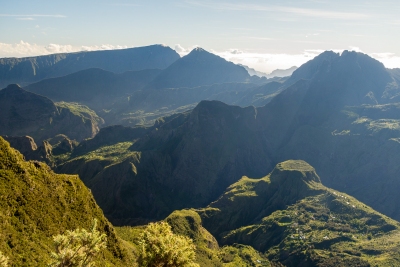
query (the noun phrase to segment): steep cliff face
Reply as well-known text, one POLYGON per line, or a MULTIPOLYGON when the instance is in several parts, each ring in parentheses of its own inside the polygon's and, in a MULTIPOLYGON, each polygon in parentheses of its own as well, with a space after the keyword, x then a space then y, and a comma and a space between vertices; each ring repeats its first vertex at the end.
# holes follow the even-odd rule
POLYGON ((99 229, 107 235, 107 248, 100 258, 106 262, 121 265, 126 254, 111 225, 104 216, 102 211, 97 205, 92 195, 76 175, 60 175, 53 173, 47 165, 36 161, 25 162, 20 153, 10 147, 4 139, 0 137, 0 217, 1 221, 0 228, 0 249, 10 260, 11 266, 45 266, 50 260, 49 256, 52 249, 52 236, 63 233, 67 230, 72 230, 78 228, 90 228, 92 219, 97 218, 99 229))
POLYGON ((64 134, 79 141, 85 138, 92 137, 99 131, 99 127, 104 121, 88 108, 77 104, 70 104, 63 102, 55 104, 48 98, 26 91, 17 85, 13 84, 0 91, 0 135, 22 136, 29 135, 39 142, 59 134, 64 134))

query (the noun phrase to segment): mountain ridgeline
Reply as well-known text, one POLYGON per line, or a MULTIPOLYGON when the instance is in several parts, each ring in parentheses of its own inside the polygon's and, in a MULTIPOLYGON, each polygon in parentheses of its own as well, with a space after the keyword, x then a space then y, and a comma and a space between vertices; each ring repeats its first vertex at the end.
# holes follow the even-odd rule
POLYGON ((394 218, 400 218, 397 208, 400 202, 395 192, 400 185, 394 177, 400 170, 396 160, 400 151, 398 139, 396 94, 400 91, 397 78, 380 63, 363 54, 352 52, 345 52, 341 55, 327 51, 298 69, 287 82, 293 84, 279 94, 263 107, 257 108, 252 107, 242 108, 228 105, 215 101, 203 101, 192 111, 161 120, 154 126, 124 143, 110 142, 101 157, 93 157, 97 150, 87 151, 85 155, 73 156, 58 168, 59 172, 78 173, 89 187, 109 218, 115 223, 149 219, 161 218, 173 210, 188 207, 198 207, 210 202, 223 192, 225 188, 245 175, 262 178, 276 163, 291 159, 304 159, 315 167, 322 176, 326 185, 353 195, 378 210, 394 218), (117 148, 120 143, 126 149, 117 160, 112 152, 117 148), (107 192, 116 185, 112 198, 107 192), (293 83, 293 75, 301 79, 293 83), (381 199, 382 192, 390 197, 381 199), (91 173, 87 172, 89 166, 93 166, 91 173), (113 177, 121 177, 117 182, 113 177))
POLYGON ((194 48, 189 54, 173 63, 159 75, 155 79, 150 86, 156 88, 169 88, 192 87, 215 84, 217 83, 238 82, 260 81, 262 79, 255 76, 250 76, 245 68, 235 64, 213 54, 208 52, 201 48, 194 48))
POLYGON ((202 219, 204 227, 210 231, 222 245, 238 243, 252 246, 257 250, 266 254, 271 262, 279 262, 285 266, 387 266, 399 264, 397 254, 400 246, 396 243, 399 223, 373 210, 349 195, 333 190, 324 186, 314 168, 304 161, 296 160, 289 160, 276 165, 271 173, 260 179, 253 179, 244 177, 230 187, 215 201, 205 208, 197 210, 202 219), (376 254, 370 256, 371 248, 376 249, 376 254), (380 246, 383 241, 387 246, 380 246))
MULTIPOLYGON (((115 229, 124 242, 113 244, 114 258, 107 258, 107 251, 102 257, 118 265, 126 257, 120 243, 138 254, 138 236, 146 223, 163 219, 170 224, 174 232, 188 236, 194 240, 198 262, 203 266, 399 266, 399 261, 400 211, 399 183, 400 165, 400 73, 398 69, 387 70, 383 64, 362 53, 346 51, 340 54, 326 51, 295 70, 290 77, 270 79, 250 76, 246 69, 198 48, 164 67, 125 71, 103 70, 93 66, 65 76, 43 80, 25 87, 27 91, 13 84, 0 91, 0 132, 29 159, 46 161, 57 173, 78 174, 110 222, 121 227, 115 229), (99 115, 105 119, 107 125, 99 130, 102 120, 99 115)), ((14 176, 27 180, 36 168, 44 171, 45 164, 24 161, 21 171, 9 172, 6 162, 0 171, 7 181, 19 182, 14 176)), ((9 148, 7 143, 0 138, 1 145, 20 162, 23 157, 9 148)), ((8 243, 1 248, 8 254, 12 249, 8 243)), ((17 218, 26 211, 12 213, 17 218)), ((18 184, 7 188, 23 188, 18 184)), ((63 179, 75 177, 62 174, 63 179)), ((46 169, 54 178, 59 176, 46 169)))
POLYGON ((27 91, 21 88, 17 85, 13 84, 0 91, 0 135, 22 136, 28 135, 40 142, 46 139, 51 138, 59 134, 64 134, 73 139, 80 141, 86 138, 93 137, 99 130, 99 126, 104 123, 104 120, 91 110, 85 106, 77 104, 64 102, 56 103, 45 97, 27 91))
POLYGON ((244 68, 206 51, 200 48, 196 48, 189 54, 176 60, 164 69, 146 69, 147 65, 143 65, 140 70, 117 73, 105 69, 93 68, 86 69, 63 76, 45 79, 25 86, 24 89, 47 97, 54 101, 75 102, 89 107, 105 120, 105 125, 112 125, 119 124, 133 126, 137 124, 152 125, 157 118, 192 109, 202 100, 219 100, 229 104, 244 106, 252 105, 261 106, 268 102, 279 90, 285 78, 269 79, 250 76, 244 68))
POLYGON ((55 54, 43 56, 20 58, 4 58, 0 59, 0 88, 12 83, 17 83, 23 86, 47 78, 64 76, 79 71, 91 68, 99 68, 116 73, 120 73, 128 71, 135 71, 147 69, 163 69, 167 67, 179 58, 179 55, 171 48, 160 45, 154 45, 150 46, 124 49, 117 50, 89 51, 70 53, 55 54))

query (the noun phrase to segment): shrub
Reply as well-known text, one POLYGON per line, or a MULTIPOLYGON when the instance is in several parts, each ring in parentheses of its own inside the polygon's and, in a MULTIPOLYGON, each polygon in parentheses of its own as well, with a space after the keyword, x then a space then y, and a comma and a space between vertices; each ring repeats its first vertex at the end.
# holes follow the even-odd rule
POLYGON ((199 267, 199 265, 194 262, 195 258, 195 246, 190 238, 184 236, 176 235, 172 232, 171 227, 167 222, 161 222, 157 223, 150 223, 139 237, 140 255, 138 260, 139 266, 154 267, 199 267))
POLYGON ((8 257, 4 256, 0 250, 0 267, 7 267, 8 265, 8 257))
POLYGON ((51 267, 88 267, 94 266, 94 258, 100 250, 106 248, 106 235, 97 231, 97 221, 95 218, 90 232, 84 229, 77 229, 73 231, 68 231, 63 235, 52 236, 56 251, 51 253, 51 257, 53 261, 48 265, 51 267))

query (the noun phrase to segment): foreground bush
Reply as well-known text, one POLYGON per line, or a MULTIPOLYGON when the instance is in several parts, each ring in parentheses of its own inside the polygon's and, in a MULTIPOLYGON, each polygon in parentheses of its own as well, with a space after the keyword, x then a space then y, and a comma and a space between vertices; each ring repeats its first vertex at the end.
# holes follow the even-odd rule
POLYGON ((190 238, 184 236, 176 235, 173 233, 169 224, 165 222, 160 222, 158 223, 150 223, 145 230, 140 236, 139 242, 140 248, 140 255, 138 261, 140 266, 157 267, 199 267, 199 265, 194 262, 195 258, 195 246, 190 238))
POLYGON ((92 228, 90 232, 84 229, 77 229, 73 231, 68 231, 63 235, 58 235, 53 237, 55 247, 55 251, 51 255, 52 261, 49 266, 54 267, 84 267, 95 266, 94 262, 94 258, 100 250, 106 248, 106 235, 97 231, 97 222, 96 218, 93 222, 92 228))
POLYGON ((0 267, 7 267, 8 265, 8 257, 4 256, 0 250, 0 267))

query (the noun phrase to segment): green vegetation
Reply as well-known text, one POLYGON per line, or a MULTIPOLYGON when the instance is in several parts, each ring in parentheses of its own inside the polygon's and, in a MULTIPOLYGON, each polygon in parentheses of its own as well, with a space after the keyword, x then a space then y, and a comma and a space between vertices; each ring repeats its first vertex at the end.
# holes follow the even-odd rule
MULTIPOLYGON (((177 210, 170 214, 164 221, 163 226, 167 222, 173 233, 178 236, 183 236, 192 240, 195 250, 195 262, 202 267, 245 266, 270 266, 268 259, 253 248, 249 246, 235 244, 232 246, 219 247, 217 242, 213 236, 202 226, 202 222, 200 216, 193 210, 177 210)), ((143 241, 143 234, 146 228, 142 225, 137 227, 116 227, 118 235, 132 245, 136 257, 139 258, 141 253, 141 245, 143 241)))
POLYGON ((60 108, 69 109, 74 115, 81 116, 87 119, 95 118, 99 122, 101 121, 101 117, 100 119, 95 112, 86 106, 78 103, 72 102, 65 102, 61 101, 63 102, 55 102, 55 104, 60 110, 60 108))
POLYGON ((219 258, 220 256, 223 266, 230 267, 246 267, 250 266, 252 267, 271 266, 270 261, 266 257, 266 256, 259 252, 254 249, 253 247, 239 244, 234 244, 231 246, 226 246, 222 247, 219 253, 219 258))
POLYGON ((118 266, 128 259, 127 253, 117 237, 111 224, 107 221, 90 192, 76 175, 61 175, 53 173, 46 164, 32 161, 26 163, 20 153, 10 147, 5 140, 0 137, 0 250, 9 257, 9 265, 14 266, 42 266, 50 261, 50 253, 53 249, 53 241, 52 236, 64 233, 68 230, 79 228, 89 228, 93 218, 98 218, 98 228, 107 235, 107 248, 99 253, 98 259, 105 263, 118 266))
POLYGON ((4 256, 0 250, 0 267, 7 267, 8 265, 8 257, 4 256))
POLYGON ((398 254, 400 250, 400 224, 393 220, 377 212, 349 195, 325 187, 319 182, 319 178, 312 167, 303 161, 287 161, 277 165, 273 171, 268 176, 261 179, 250 179, 246 177, 229 187, 227 191, 207 208, 198 210, 206 227, 217 237, 221 244, 228 245, 236 243, 248 245, 265 254, 272 263, 281 263, 287 266, 296 266, 303 262, 320 266, 334 266, 338 262, 342 262, 343 266, 367 266, 372 265, 385 266, 400 265, 398 254))
POLYGON ((51 253, 52 262, 48 266, 55 267, 84 267, 95 266, 94 259, 101 250, 106 248, 106 240, 107 238, 105 234, 101 234, 97 229, 97 220, 94 219, 91 231, 89 232, 85 229, 78 229, 71 231, 68 230, 65 234, 53 236, 55 251, 51 253))
POLYGON ((159 223, 150 223, 140 235, 139 240, 140 252, 140 256, 138 261, 140 266, 157 267, 195 267, 199 265, 194 262, 195 256, 193 241, 187 237, 174 234, 171 230, 171 226, 165 222, 161 222, 159 223))
POLYGON ((72 160, 82 160, 82 159, 86 162, 93 160, 97 160, 106 161, 111 164, 115 164, 124 160, 129 157, 134 156, 140 158, 140 152, 129 151, 129 147, 135 142, 122 142, 112 145, 108 146, 104 146, 95 150, 78 157, 77 157, 72 160))

